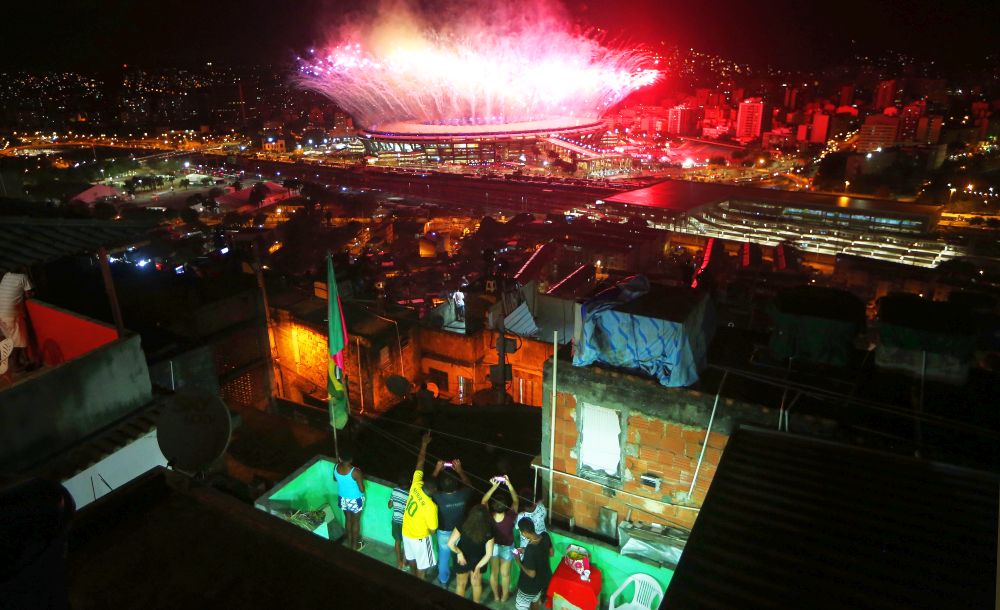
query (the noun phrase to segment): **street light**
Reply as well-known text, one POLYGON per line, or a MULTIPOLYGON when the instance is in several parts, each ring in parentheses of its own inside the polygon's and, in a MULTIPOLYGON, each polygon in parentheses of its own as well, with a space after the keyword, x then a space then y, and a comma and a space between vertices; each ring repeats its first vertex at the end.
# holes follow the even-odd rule
POLYGON ((844 183, 844 189, 845 193, 849 191, 850 182, 849 180, 845 180, 844 183))
POLYGON ((957 190, 957 189, 953 187, 949 189, 949 193, 948 204, 950 204, 952 199, 952 197, 957 190))

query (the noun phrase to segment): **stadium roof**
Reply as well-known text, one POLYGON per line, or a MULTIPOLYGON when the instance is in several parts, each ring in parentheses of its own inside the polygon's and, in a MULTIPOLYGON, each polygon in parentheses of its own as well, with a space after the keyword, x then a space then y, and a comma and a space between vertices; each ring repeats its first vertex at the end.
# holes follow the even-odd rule
POLYGON ((741 427, 731 436, 661 607, 666 608, 930 608, 994 608, 997 559, 998 509, 998 476, 931 462, 767 430, 741 427))
POLYGON ((367 129, 362 133, 379 138, 391 137, 426 139, 459 138, 493 138, 546 137, 551 134, 592 130, 604 126, 603 121, 593 118, 556 117, 545 120, 489 124, 457 125, 451 124, 429 124, 405 122, 386 123, 367 129))
POLYGON ((677 213, 685 213, 697 208, 726 201, 748 201, 773 203, 785 206, 796 206, 814 208, 837 208, 860 212, 869 212, 881 214, 915 216, 938 216, 943 206, 899 202, 894 200, 865 197, 848 196, 741 186, 668 180, 647 187, 617 194, 603 199, 602 202, 658 208, 677 213))

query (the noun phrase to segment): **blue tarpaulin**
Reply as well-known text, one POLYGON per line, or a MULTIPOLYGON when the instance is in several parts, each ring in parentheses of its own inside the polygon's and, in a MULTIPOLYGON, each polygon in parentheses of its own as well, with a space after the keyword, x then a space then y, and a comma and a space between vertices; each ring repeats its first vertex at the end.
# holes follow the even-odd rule
POLYGON ((644 315, 637 313, 616 297, 624 294, 626 298, 636 296, 624 290, 616 294, 604 294, 583 304, 581 314, 583 326, 574 351, 573 366, 585 366, 595 363, 639 371, 655 378, 663 385, 669 387, 690 386, 698 381, 700 368, 706 363, 707 350, 714 327, 714 316, 710 300, 705 294, 686 289, 678 289, 684 294, 645 294, 642 299, 656 301, 674 296, 686 302, 677 316, 658 316, 647 308, 640 307, 644 315))

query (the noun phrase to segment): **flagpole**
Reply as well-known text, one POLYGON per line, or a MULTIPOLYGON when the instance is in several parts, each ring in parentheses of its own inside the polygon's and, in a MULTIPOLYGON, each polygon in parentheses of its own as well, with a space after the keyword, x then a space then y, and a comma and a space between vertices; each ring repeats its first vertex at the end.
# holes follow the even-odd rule
POLYGON ((328 397, 331 420, 331 427, 333 431, 334 451, 336 458, 340 460, 337 424, 339 410, 343 410, 345 427, 349 421, 350 413, 346 395, 347 391, 345 371, 340 368, 348 340, 333 267, 331 254, 327 252, 326 260, 327 274, 327 286, 328 350, 330 359, 328 363, 328 397))

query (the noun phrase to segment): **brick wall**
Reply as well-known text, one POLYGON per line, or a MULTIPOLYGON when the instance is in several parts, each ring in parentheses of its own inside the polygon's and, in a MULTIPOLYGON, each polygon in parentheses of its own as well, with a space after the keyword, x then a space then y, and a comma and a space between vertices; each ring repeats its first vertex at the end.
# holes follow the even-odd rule
MULTIPOLYGON (((625 520, 631 511, 633 519, 691 528, 698 513, 688 508, 700 506, 729 436, 717 433, 711 435, 692 502, 688 502, 681 496, 689 489, 705 433, 704 428, 686 427, 641 414, 632 414, 622 418, 627 441, 623 449, 624 467, 622 479, 610 489, 596 482, 589 482, 566 476, 556 476, 554 490, 554 507, 563 519, 572 517, 578 527, 597 532, 599 511, 604 507, 612 508, 618 515, 619 521, 625 520), (647 473, 658 475, 662 480, 659 493, 641 484, 638 478, 647 473)), ((557 397, 554 469, 570 475, 587 475, 579 471, 579 434, 576 399, 573 393, 559 392, 557 397)))
MULTIPOLYGON (((692 498, 687 497, 706 435, 707 425, 715 395, 684 389, 665 388, 650 380, 594 367, 573 367, 569 362, 560 360, 555 413, 553 466, 556 472, 553 501, 557 519, 573 518, 577 527, 598 532, 598 517, 603 506, 615 510, 621 523, 631 513, 632 519, 691 528, 707 493, 731 432, 741 422, 771 427, 777 424, 777 409, 721 398, 692 498), (618 477, 602 477, 580 467, 580 402, 615 410, 621 425, 622 454, 618 477), (660 491, 641 483, 640 476, 647 473, 661 477, 660 491), (593 482, 575 477, 601 480, 593 482)), ((550 424, 551 361, 546 365, 543 419, 542 464, 548 464, 550 424)), ((803 415, 797 420, 801 427, 832 430, 832 422, 811 419, 803 415)))
MULTIPOLYGON (((328 348, 326 333, 294 319, 289 312, 279 310, 274 317, 274 340, 277 354, 278 382, 281 398, 305 404, 315 404, 316 400, 326 400, 328 348)), ((395 338, 390 342, 388 362, 382 367, 379 352, 363 337, 350 336, 345 359, 345 371, 348 381, 349 398, 352 411, 386 411, 400 400, 388 390, 385 381, 390 375, 400 375, 400 357, 395 338)), ((407 379, 414 379, 420 365, 412 338, 408 345, 403 346, 403 371, 407 379)))

